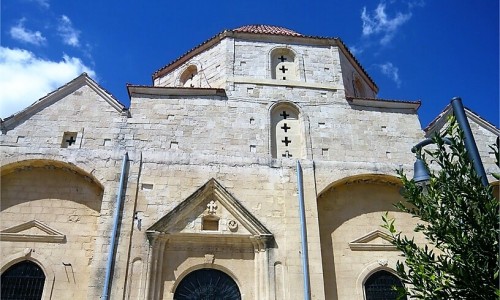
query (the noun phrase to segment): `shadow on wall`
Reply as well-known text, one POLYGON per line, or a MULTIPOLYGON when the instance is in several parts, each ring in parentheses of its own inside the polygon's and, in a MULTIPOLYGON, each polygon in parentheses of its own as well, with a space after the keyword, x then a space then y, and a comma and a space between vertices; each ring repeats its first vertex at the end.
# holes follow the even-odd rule
POLYGON ((326 299, 337 299, 338 297, 334 251, 339 251, 338 248, 348 248, 348 241, 353 237, 345 237, 346 241, 342 240, 341 245, 335 245, 334 238, 335 233, 342 231, 342 233, 359 231, 359 227, 367 227, 366 232, 379 228, 382 223, 381 215, 387 211, 399 211, 392 205, 403 199, 399 192, 401 186, 396 183, 400 180, 395 177, 387 181, 371 178, 361 178, 357 177, 353 180, 345 180, 338 184, 324 191, 318 198, 318 211, 320 232, 321 248, 322 253, 325 290, 326 299))

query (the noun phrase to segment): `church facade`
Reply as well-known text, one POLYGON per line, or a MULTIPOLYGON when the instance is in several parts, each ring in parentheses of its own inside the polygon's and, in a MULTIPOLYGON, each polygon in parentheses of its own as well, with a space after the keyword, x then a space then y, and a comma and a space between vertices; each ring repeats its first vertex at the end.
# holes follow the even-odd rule
MULTIPOLYGON (((381 217, 386 211, 404 233, 412 236, 415 219, 394 209, 393 204, 402 200, 396 169, 402 169, 411 175, 415 158, 410 149, 429 134, 442 128, 451 109, 446 108, 426 130, 422 130, 418 117, 419 101, 387 100, 377 98, 378 87, 340 39, 308 36, 281 27, 254 25, 221 32, 152 74, 152 86, 127 85, 131 106, 126 107, 84 73, 1 123, 0 148, 1 152, 0 269, 2 276, 2 296, 28 294, 44 299, 203 299, 305 299, 305 293, 312 299, 368 299, 381 293, 391 294, 389 282, 400 283, 394 271, 396 262, 402 259, 381 227, 381 217), (30 272, 30 284, 23 280, 26 272, 30 272)), ((498 129, 472 112, 466 111, 488 174, 498 171, 488 145, 493 144, 499 135, 498 129)))

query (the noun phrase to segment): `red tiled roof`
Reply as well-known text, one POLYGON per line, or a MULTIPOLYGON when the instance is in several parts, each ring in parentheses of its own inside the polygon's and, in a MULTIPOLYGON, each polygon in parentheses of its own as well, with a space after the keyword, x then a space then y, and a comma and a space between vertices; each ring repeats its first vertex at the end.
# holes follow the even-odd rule
POLYGON ((238 32, 250 33, 261 34, 283 35, 292 36, 303 36, 303 35, 292 30, 283 27, 267 25, 247 25, 235 29, 231 31, 238 32))

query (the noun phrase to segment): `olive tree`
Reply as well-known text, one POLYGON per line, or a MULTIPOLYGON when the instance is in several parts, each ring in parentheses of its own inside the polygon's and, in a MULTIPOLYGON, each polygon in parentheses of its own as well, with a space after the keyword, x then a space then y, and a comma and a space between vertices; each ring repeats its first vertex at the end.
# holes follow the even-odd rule
MULTIPOLYGON (((397 171, 403 183, 402 193, 406 201, 395 204, 398 209, 411 215, 418 220, 414 231, 424 235, 426 241, 425 245, 417 244, 413 238, 408 238, 396 229, 394 219, 383 216, 383 227, 388 229, 393 238, 392 242, 402 254, 404 260, 397 263, 397 272, 406 287, 399 293, 414 299, 497 299, 500 294, 498 287, 499 261, 499 200, 494 196, 492 187, 483 185, 480 178, 476 173, 466 151, 463 133, 452 118, 444 132, 434 136, 433 140, 436 146, 434 150, 425 150, 422 156, 426 162, 435 165, 429 170, 431 178, 427 185, 423 186, 408 178, 402 171, 397 171), (445 135, 450 145, 443 140, 445 135)), ((493 148, 498 162, 498 142, 493 148)))

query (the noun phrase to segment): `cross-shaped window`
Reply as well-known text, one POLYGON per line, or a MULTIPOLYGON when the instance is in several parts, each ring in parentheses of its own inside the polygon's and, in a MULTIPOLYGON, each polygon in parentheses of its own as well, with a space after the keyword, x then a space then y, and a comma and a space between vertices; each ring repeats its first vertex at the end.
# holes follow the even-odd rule
POLYGON ((281 127, 281 129, 283 129, 286 133, 288 129, 291 129, 291 127, 288 127, 286 122, 285 124, 284 122, 284 126, 281 127))
POLYGON ((285 144, 286 147, 287 145, 291 143, 291 140, 288 139, 288 137, 285 137, 285 139, 281 141, 285 144))
POLYGON ((68 143, 69 147, 70 146, 76 142, 76 141, 73 136, 69 136, 71 137, 65 141, 68 143))

